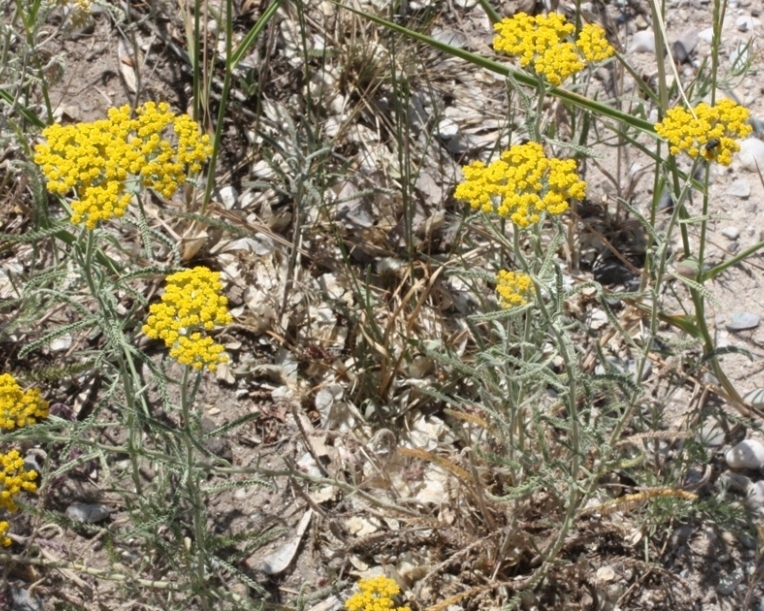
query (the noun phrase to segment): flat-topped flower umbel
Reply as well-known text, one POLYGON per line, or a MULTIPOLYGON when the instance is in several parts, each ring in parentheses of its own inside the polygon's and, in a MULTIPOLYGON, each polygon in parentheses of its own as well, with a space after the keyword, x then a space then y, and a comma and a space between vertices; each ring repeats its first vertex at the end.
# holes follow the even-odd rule
POLYGON ((604 30, 599 25, 587 24, 583 26, 575 42, 572 39, 576 26, 566 22, 565 16, 555 13, 547 15, 530 16, 524 13, 519 13, 495 24, 496 35, 493 42, 494 49, 518 57, 521 66, 542 77, 552 85, 557 86, 570 76, 582 70, 587 62, 592 63, 604 60, 613 55, 615 51, 606 38, 604 30))
POLYGON ((678 107, 668 110, 663 120, 655 125, 656 132, 670 143, 670 154, 675 156, 684 151, 692 158, 702 157, 709 161, 715 161, 725 166, 730 165, 733 153, 739 151, 740 147, 736 140, 747 136, 754 130, 747 122, 749 118, 748 110, 728 99, 721 99, 716 105, 711 106, 704 102, 699 104, 692 110, 678 107))
POLYGON ((223 353, 224 347, 216 342, 206 334, 217 326, 229 324, 232 319, 227 307, 228 302, 226 297, 220 294, 223 287, 219 274, 201 266, 175 273, 167 277, 167 286, 160 303, 150 305, 148 320, 143 328, 144 334, 153 339, 161 339, 170 350, 170 356, 183 365, 188 365, 198 370, 205 366, 214 371, 217 365, 228 361, 228 357, 223 353))
POLYGON ((43 399, 38 389, 23 391, 12 375, 7 373, 0 375, 0 430, 12 430, 33 424, 42 419, 47 418, 49 403, 43 399))
POLYGON ((349 611, 410 611, 409 607, 397 607, 393 599, 401 591, 395 580, 384 576, 377 576, 372 578, 363 578, 358 583, 359 592, 350 597, 345 603, 345 608, 349 611))
POLYGON ((42 134, 47 142, 36 145, 34 160, 41 168, 47 180, 47 187, 50 192, 63 196, 74 190, 76 199, 72 204, 72 223, 84 223, 88 229, 94 229, 98 222, 124 216, 133 193, 142 188, 154 189, 169 199, 186 180, 188 172, 198 173, 212 152, 209 136, 200 133, 198 124, 185 114, 176 116, 165 103, 148 102, 137 109, 133 117, 128 105, 108 110, 108 119, 65 126, 54 124, 45 129, 42 134), (176 145, 163 137, 170 126, 175 133, 176 145))
POLYGON ((462 169, 466 180, 458 185, 454 194, 457 199, 468 201, 474 209, 479 209, 485 213, 494 212, 500 216, 508 218, 519 227, 525 227, 539 222, 543 213, 558 215, 566 211, 570 199, 584 199, 587 184, 577 176, 575 160, 551 158, 546 157, 540 144, 533 142, 513 146, 496 160, 487 165, 479 160, 462 169))

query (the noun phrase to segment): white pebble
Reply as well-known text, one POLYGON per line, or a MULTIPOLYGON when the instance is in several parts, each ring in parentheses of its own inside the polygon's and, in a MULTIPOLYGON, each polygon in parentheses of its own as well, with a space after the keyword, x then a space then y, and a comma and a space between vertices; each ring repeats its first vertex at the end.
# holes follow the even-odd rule
POLYGON ((736 26, 739 31, 743 32, 747 32, 753 30, 754 24, 752 17, 748 15, 744 15, 739 17, 736 21, 736 26))
POLYGON ((751 508, 755 509, 764 506, 764 481, 758 481, 749 485, 747 492, 746 504, 751 508))
POLYGON ((733 469, 746 469, 759 470, 764 464, 764 444, 754 439, 748 439, 742 441, 728 451, 725 456, 725 460, 728 466, 733 469))
POLYGON ((445 139, 449 139, 457 135, 459 131, 458 125, 453 119, 448 118, 441 120, 438 124, 438 133, 441 138, 445 139))
POLYGON ((635 33, 632 39, 632 43, 630 49, 631 52, 638 53, 655 52, 655 43, 654 32, 648 30, 644 30, 635 33))
POLYGON ((713 39, 713 29, 714 28, 710 27, 700 31, 698 34, 699 39, 706 41, 709 44, 711 44, 713 39))
POLYGON ((748 138, 740 142, 740 149, 738 157, 743 168, 748 171, 753 172, 760 170, 764 173, 764 142, 756 138, 748 138))
POLYGON ((236 206, 238 198, 238 194, 236 190, 233 186, 225 186, 219 189, 220 198, 224 206, 227 210, 231 210, 236 206))

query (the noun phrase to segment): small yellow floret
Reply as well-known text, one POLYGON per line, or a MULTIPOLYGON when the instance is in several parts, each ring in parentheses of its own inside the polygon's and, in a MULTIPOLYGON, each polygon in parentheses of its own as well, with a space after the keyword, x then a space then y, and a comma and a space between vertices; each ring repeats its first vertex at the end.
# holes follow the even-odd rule
POLYGON ((400 588, 393 579, 383 576, 377 576, 377 577, 361 579, 358 584, 359 592, 350 597, 345 604, 346 611, 410 611, 409 606, 396 607, 393 599, 400 592, 400 588))
POLYGON ((224 348, 205 333, 219 325, 231 324, 232 319, 227 306, 228 302, 226 297, 221 295, 223 286, 218 272, 213 272, 205 267, 196 267, 175 273, 167 277, 167 286, 160 303, 150 305, 148 318, 142 332, 152 339, 161 339, 170 350, 170 356, 181 364, 190 366, 198 370, 206 366, 213 372, 220 363, 227 362, 228 358, 223 352, 224 348))
POLYGON ((663 120, 655 125, 656 132, 669 142, 671 155, 677 155, 681 152, 685 152, 692 158, 702 157, 709 161, 715 161, 726 166, 732 162, 732 154, 740 150, 737 139, 744 138, 752 132, 752 127, 747 123, 749 116, 748 110, 728 99, 722 99, 714 107, 702 102, 692 111, 679 107, 668 110, 663 120))
POLYGON ((458 199, 468 201, 472 207, 486 213, 495 212, 500 216, 508 218, 520 228, 539 222, 542 214, 559 215, 567 211, 569 199, 584 199, 587 184, 577 176, 575 161, 545 157, 541 144, 530 142, 513 146, 497 160, 486 166, 483 162, 474 162, 463 169, 465 180, 457 186, 454 196, 458 199))

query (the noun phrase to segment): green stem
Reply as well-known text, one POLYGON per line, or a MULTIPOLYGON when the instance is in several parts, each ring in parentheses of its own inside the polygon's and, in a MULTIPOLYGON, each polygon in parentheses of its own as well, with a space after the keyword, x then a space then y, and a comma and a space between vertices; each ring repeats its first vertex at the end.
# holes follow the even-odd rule
POLYGON ((195 444, 193 440, 197 432, 195 424, 197 420, 196 415, 191 413, 191 408, 201 381, 201 372, 198 372, 192 388, 190 389, 189 377, 192 370, 190 366, 185 366, 183 372, 181 383, 181 403, 184 433, 183 437, 186 450, 187 488, 191 505, 195 544, 195 570, 199 596, 204 611, 211 611, 212 607, 207 593, 206 582, 205 557, 206 525, 206 512, 201 491, 198 480, 198 471, 195 467, 194 452, 195 444))

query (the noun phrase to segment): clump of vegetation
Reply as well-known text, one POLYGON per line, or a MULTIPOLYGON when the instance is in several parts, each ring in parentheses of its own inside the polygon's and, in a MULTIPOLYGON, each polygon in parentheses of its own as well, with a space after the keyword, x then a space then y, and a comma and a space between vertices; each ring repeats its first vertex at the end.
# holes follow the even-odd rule
MULTIPOLYGON (((614 607, 640 589, 636 572, 623 578, 623 591, 598 590, 591 559, 610 552, 650 570, 662 561, 677 525, 710 522, 755 533, 750 507, 727 502, 712 477, 709 428, 727 444, 747 426, 758 407, 745 402, 723 367, 723 354, 708 323, 712 280, 751 258, 764 242, 717 260, 709 254, 711 168, 729 165, 753 129, 748 108, 721 93, 732 90, 718 60, 724 3, 714 2, 712 58, 687 78, 664 56, 665 18, 654 3, 658 76, 654 83, 626 62, 612 20, 544 11, 501 18, 487 2, 480 4, 492 24, 498 61, 424 34, 438 18, 433 6, 390 16, 334 4, 334 24, 316 25, 327 15, 298 1, 288 12, 275 0, 244 31, 231 6, 204 7, 168 27, 157 7, 100 7, 80 1, 15 7, 0 29, 10 40, 1 120, 14 127, 0 189, 15 203, 4 224, 0 266, 2 365, 0 419, 0 453, 0 512, 24 510, 23 537, 11 537, 9 521, 0 520, 0 544, 22 554, 0 554, 5 562, 35 564, 52 581, 60 568, 117 584, 110 597, 168 609, 306 609, 321 601, 353 611, 381 611, 584 606, 591 591, 614 607), (57 111, 66 63, 63 36, 86 36, 91 26, 107 37, 131 29, 119 46, 121 77, 131 93, 88 122, 57 111), (458 98, 431 85, 457 61, 472 73, 491 71, 502 83, 485 98, 498 102, 474 139, 447 136, 458 98), (52 556, 44 535, 52 523, 64 537, 101 541, 94 565, 52 556), (155 51, 149 38, 188 69, 168 76, 174 87, 144 86, 155 51), (679 430, 665 418, 667 400, 689 383, 697 399, 679 430), (112 523, 81 521, 66 509, 84 501, 114 506, 121 516, 112 523), (646 202, 633 195, 644 176, 652 178, 646 202), (45 390, 23 390, 17 382, 35 376, 45 390), (37 503, 26 505, 22 492, 38 492, 37 503)), ((757 572, 741 601, 756 589, 757 572)))

